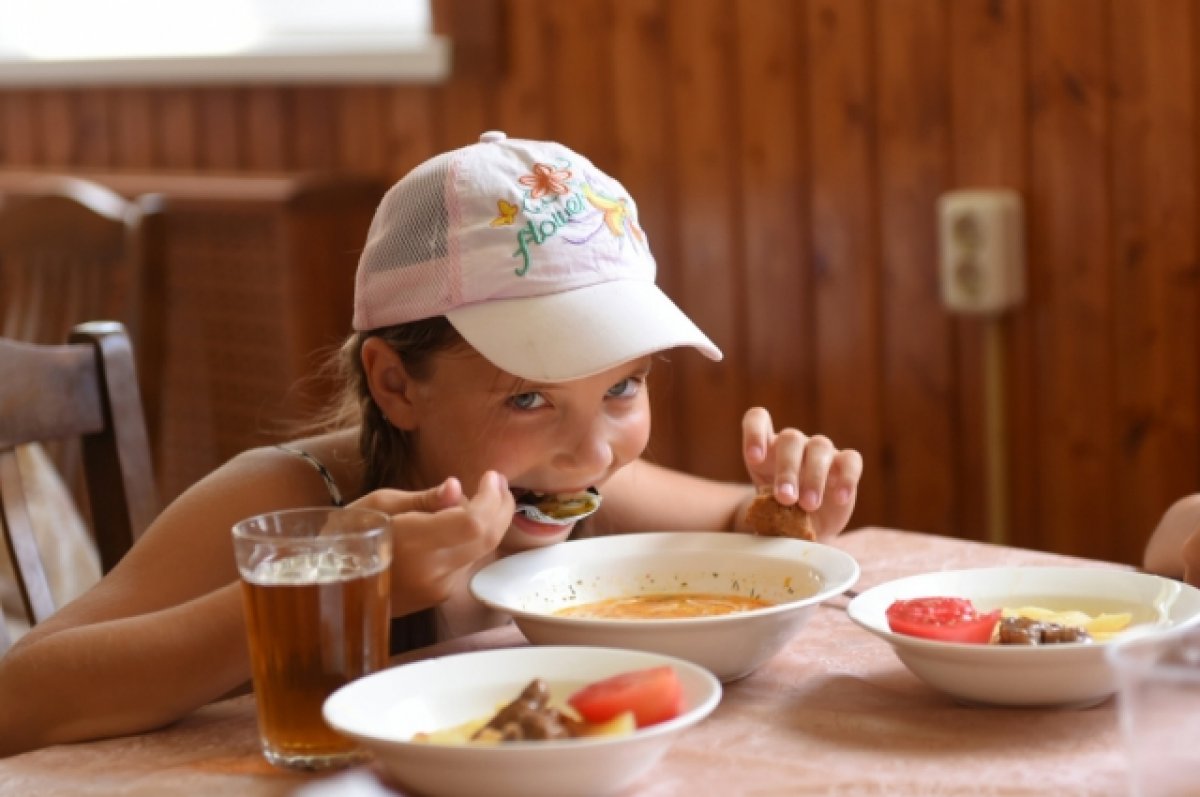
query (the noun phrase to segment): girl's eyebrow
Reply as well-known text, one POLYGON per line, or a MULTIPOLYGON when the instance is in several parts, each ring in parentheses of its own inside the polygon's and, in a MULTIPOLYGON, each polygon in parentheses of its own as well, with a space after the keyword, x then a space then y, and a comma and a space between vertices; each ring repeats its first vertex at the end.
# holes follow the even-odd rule
MULTIPOLYGON (((564 383, 560 382, 544 382, 525 379, 518 377, 512 377, 511 380, 499 379, 493 387, 492 393, 517 394, 535 392, 550 391, 561 388, 564 383)), ((631 367, 621 379, 633 377, 645 378, 652 370, 653 359, 648 359, 643 363, 631 367)))

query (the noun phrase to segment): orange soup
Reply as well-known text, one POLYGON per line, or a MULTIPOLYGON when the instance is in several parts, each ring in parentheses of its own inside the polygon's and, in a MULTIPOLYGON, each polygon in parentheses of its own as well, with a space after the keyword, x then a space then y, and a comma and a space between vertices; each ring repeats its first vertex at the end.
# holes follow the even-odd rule
POLYGON ((613 598, 591 603, 566 607, 555 612, 556 616, 598 619, 669 619, 713 616, 733 613, 771 606, 770 602, 758 598, 732 594, 702 593, 660 593, 613 598))

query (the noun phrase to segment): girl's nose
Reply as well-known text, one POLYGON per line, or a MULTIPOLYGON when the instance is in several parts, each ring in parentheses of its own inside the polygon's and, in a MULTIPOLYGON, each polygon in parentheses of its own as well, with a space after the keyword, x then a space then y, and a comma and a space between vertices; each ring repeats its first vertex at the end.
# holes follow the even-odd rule
POLYGON ((560 468, 579 472, 590 477, 597 477, 606 472, 613 461, 614 454, 608 426, 603 419, 595 419, 590 422, 568 432, 562 436, 563 443, 555 458, 555 465, 560 468))

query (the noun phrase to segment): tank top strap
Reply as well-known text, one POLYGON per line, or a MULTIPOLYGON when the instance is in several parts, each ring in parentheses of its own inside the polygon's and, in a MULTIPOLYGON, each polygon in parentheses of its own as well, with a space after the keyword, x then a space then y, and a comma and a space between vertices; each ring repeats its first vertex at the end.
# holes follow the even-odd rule
POLYGON ((312 465, 324 481, 331 497, 332 504, 337 507, 343 507, 345 503, 338 487, 328 468, 318 459, 306 451, 279 443, 276 448, 300 457, 312 465))

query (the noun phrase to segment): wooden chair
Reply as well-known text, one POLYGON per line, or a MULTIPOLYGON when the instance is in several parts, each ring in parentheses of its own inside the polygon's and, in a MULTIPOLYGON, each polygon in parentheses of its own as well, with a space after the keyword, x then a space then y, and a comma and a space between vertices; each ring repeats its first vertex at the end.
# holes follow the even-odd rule
MULTIPOLYGON (((41 345, 0 338, 0 435, 0 522, 31 626, 45 619, 56 610, 36 543, 16 461, 15 446, 36 442, 79 438, 92 527, 103 572, 110 571, 152 520, 158 507, 149 446, 131 344, 124 326, 115 322, 89 322, 74 327, 67 344, 41 345)), ((9 646, 8 634, 0 622, 0 652, 9 646)))
POLYGON ((136 348, 143 397, 152 438, 157 439, 165 314, 164 299, 165 200, 158 194, 146 194, 130 200, 96 182, 72 176, 30 173, 0 175, 0 336, 35 343, 61 343, 74 325, 94 319, 112 319, 125 325, 136 348))

